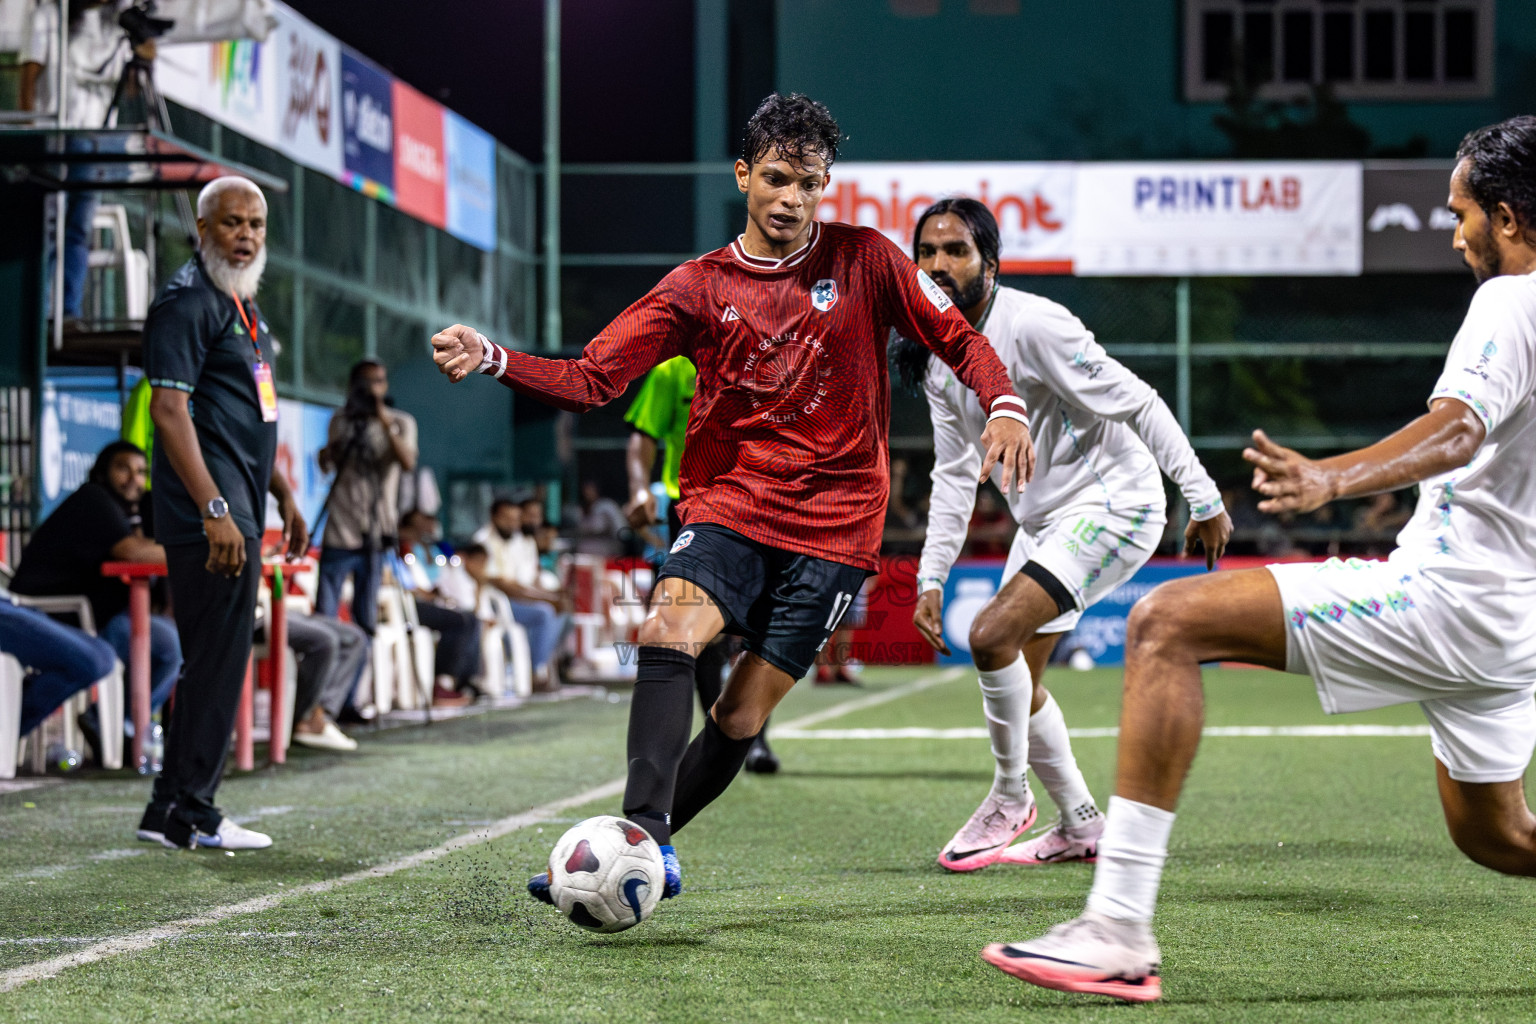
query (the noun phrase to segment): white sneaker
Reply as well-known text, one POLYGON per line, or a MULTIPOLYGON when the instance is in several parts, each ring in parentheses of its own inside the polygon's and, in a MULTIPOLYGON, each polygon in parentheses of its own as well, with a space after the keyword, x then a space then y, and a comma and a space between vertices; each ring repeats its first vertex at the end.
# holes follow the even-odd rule
POLYGON ((1045 936, 1023 943, 988 945, 981 954, 983 959, 1004 972, 1041 987, 1063 991, 1106 995, 1129 1002, 1145 1002, 1160 999, 1160 953, 1147 923, 1118 920, 1087 911, 1082 916, 1052 928, 1045 936))
POLYGON ((976 870, 997 862, 1003 852, 1016 838, 1033 824, 1037 813, 1035 800, 1026 784, 1022 800, 1005 797, 993 792, 983 802, 940 853, 937 863, 949 870, 959 872, 976 870))
POLYGON ((1103 832, 1103 820, 1083 828, 1082 834, 1067 828, 1059 822, 1048 831, 1034 838, 1008 847, 998 858, 999 863, 1017 864, 1034 866, 1070 862, 1095 863, 1097 856, 1097 844, 1103 832))
MULTIPOLYGON (((244 828, 226 817, 222 819, 216 831, 212 834, 194 830, 187 849, 207 848, 229 850, 247 850, 264 849, 272 846, 272 840, 268 835, 244 828)), ((176 844, 168 840, 162 840, 166 845, 174 848, 176 844)))
POLYGON ((339 729, 334 722, 327 721, 323 730, 318 733, 308 733, 295 730, 292 734, 292 742, 310 748, 344 752, 355 751, 358 747, 357 741, 348 736, 339 729))

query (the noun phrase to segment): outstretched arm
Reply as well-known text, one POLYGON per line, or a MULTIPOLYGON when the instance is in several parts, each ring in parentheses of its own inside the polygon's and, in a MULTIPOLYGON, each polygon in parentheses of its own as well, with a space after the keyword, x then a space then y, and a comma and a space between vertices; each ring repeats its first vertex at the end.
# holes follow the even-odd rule
POLYGON ((1486 437, 1483 421, 1471 407, 1458 399, 1442 398, 1432 402, 1431 411, 1385 439, 1366 448, 1321 460, 1311 460, 1270 440, 1260 429, 1253 432, 1254 444, 1242 454, 1254 467, 1253 488, 1266 497, 1257 507, 1265 513, 1309 512, 1333 500, 1397 490, 1468 464, 1486 437))
POLYGON ((589 343, 578 359, 549 359, 507 349, 492 342, 473 328, 456 324, 433 336, 434 362, 454 383, 477 371, 494 377, 510 388, 558 408, 584 413, 621 395, 630 382, 664 360, 680 353, 690 336, 699 332, 692 310, 690 265, 684 264, 623 313, 589 343))

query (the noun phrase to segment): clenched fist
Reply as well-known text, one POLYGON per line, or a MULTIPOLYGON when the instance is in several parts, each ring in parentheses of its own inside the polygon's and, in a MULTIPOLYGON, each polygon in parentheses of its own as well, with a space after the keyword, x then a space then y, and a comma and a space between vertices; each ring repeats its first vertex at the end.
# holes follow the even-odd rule
POLYGON ((489 349, 489 344, 484 336, 472 328, 459 324, 455 324, 434 335, 431 340, 434 361, 440 371, 449 377, 450 381, 456 383, 478 370, 489 349))

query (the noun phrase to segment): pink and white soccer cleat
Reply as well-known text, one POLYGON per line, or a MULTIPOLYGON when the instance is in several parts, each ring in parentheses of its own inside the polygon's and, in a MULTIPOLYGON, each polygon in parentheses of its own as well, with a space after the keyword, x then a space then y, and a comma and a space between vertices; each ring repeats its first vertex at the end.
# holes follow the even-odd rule
POLYGON ((1098 994, 1130 1002, 1147 1002, 1160 999, 1160 953, 1146 922, 1121 921, 1088 911, 1083 916, 1053 927, 1045 936, 1023 943, 989 945, 981 953, 983 959, 1004 972, 1038 986, 1061 991, 1098 994))
POLYGON ((1023 800, 1016 800, 991 793, 939 854, 938 863, 946 869, 957 872, 977 870, 996 862, 1007 847, 1035 821, 1037 810, 1035 800, 1026 785, 1023 800))
POLYGON ((1072 862, 1095 863, 1097 856, 1097 844, 1102 834, 1104 823, 1100 820, 1090 834, 1080 836, 1069 830, 1059 822, 1045 833, 1034 838, 1016 844, 1003 851, 998 860, 1002 863, 1034 866, 1072 862))

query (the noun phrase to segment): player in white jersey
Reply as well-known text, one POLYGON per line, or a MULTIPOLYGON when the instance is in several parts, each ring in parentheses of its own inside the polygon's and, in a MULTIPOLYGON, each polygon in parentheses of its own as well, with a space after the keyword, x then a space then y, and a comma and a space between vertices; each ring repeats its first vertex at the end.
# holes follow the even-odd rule
MULTIPOLYGON (((1157 391, 1109 356, 1082 323, 1059 303, 998 284, 999 232, 991 211, 974 199, 953 197, 929 206, 914 225, 915 260, 987 338, 1029 408, 1039 470, 1027 490, 1006 496, 1018 529, 997 592, 978 614, 969 633, 996 765, 993 787, 976 811, 939 854, 939 864, 952 871, 973 871, 999 861, 1032 865, 1092 860, 1104 821, 1076 763, 1061 711, 1040 681, 1059 638, 1074 628, 1083 611, 1131 577, 1156 550, 1167 518, 1160 468, 1173 479, 1192 508, 1185 548, 1204 545, 1209 567, 1222 552, 1232 530, 1218 491, 1157 391), (1056 826, 1034 839, 1010 846, 1033 822, 1037 811, 1025 775, 1031 766, 1061 812, 1056 826)), ((935 451, 929 524, 919 570, 919 599, 913 622, 935 649, 949 654, 943 635, 943 586, 964 542, 975 503, 986 417, 975 394, 916 344, 897 343, 897 373, 923 387, 933 417, 935 451)))
POLYGON ((982 956, 1001 969, 1038 985, 1141 1001, 1159 998, 1158 948, 1149 930, 1176 803, 1203 729, 1200 662, 1232 659, 1313 676, 1324 710, 1336 713, 1417 701, 1428 721, 1440 797, 1452 840, 1473 861, 1506 874, 1536 875, 1536 820, 1527 804, 1521 783, 1536 739, 1536 398, 1536 117, 1523 116, 1470 133, 1459 148, 1448 205, 1457 220, 1454 244, 1481 283, 1422 417, 1372 447, 1315 462, 1277 445, 1256 430, 1248 458, 1264 512, 1307 512, 1335 499, 1421 485, 1418 508, 1387 560, 1286 565, 1166 583, 1140 602, 1131 614, 1116 784, 1085 914, 1028 943, 988 946, 982 956))

